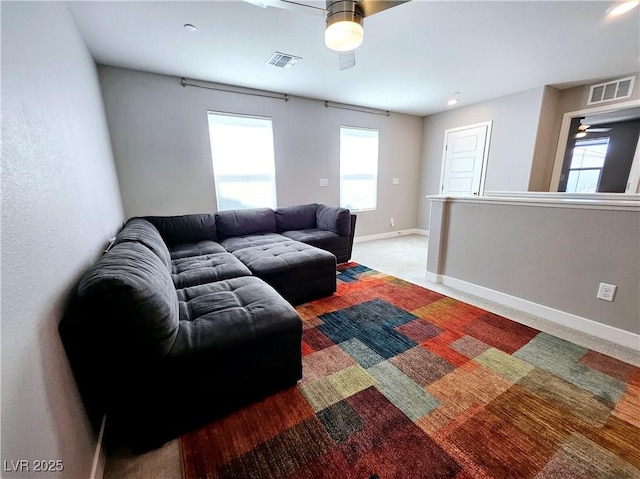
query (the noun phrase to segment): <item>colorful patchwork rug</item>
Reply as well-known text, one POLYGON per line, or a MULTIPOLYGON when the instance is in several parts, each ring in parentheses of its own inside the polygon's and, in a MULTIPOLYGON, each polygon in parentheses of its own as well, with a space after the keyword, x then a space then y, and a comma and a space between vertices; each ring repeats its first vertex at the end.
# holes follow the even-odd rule
POLYGON ((640 478, 640 369, 636 367, 464 303, 351 262, 339 269, 337 294, 296 308, 304 322, 303 345, 303 379, 298 385, 180 438, 185 479, 224 478, 354 479, 469 478, 604 479, 640 478))

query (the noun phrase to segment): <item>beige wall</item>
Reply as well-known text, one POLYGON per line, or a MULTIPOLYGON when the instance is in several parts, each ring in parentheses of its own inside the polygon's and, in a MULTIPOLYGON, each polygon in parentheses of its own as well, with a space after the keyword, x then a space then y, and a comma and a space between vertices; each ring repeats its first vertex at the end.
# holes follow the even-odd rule
POLYGON ((216 211, 216 203, 208 131, 207 110, 266 116, 273 118, 278 206, 315 202, 339 205, 339 129, 341 125, 379 129, 378 210, 358 213, 357 236, 390 232, 389 220, 392 216, 396 222, 393 230, 415 228, 416 222, 419 165, 422 140, 422 118, 392 113, 390 117, 329 108, 320 101, 295 97, 287 101, 181 86, 178 78, 112 67, 100 66, 99 71, 126 216, 154 214, 166 215, 216 211), (329 187, 318 187, 319 178, 329 179, 329 187), (400 178, 400 185, 391 184, 394 177, 400 178))
POLYGON ((611 105, 613 106, 617 104, 627 102, 633 100, 640 100, 640 77, 638 73, 629 73, 631 74, 621 75, 616 77, 598 81, 592 83, 571 88, 561 89, 557 107, 557 111, 561 118, 565 112, 577 111, 598 106, 611 105), (588 105, 589 92, 592 85, 627 77, 636 75, 634 89, 630 98, 615 100, 609 102, 592 105, 588 105))
MULTIPOLYGON (((78 393, 57 329, 68 293, 78 278, 102 251, 107 241, 122 225, 123 216, 115 170, 95 65, 78 31, 66 2, 2 2, 2 214, 1 303, 2 461, 11 461, 62 460, 65 472, 54 477, 89 478, 96 444, 96 440, 78 393)), ((2 472, 2 478, 53 476, 32 471, 19 474, 2 472)))
MULTIPOLYGON (((549 157, 548 165, 545 171, 544 180, 547 185, 546 191, 549 191, 556 154, 559 143, 566 144, 567 138, 560 138, 561 128, 563 117, 565 113, 606 106, 615 109, 616 105, 632 101, 640 101, 640 75, 636 74, 635 82, 631 97, 629 98, 592 105, 588 105, 588 101, 590 89, 593 84, 597 84, 612 80, 632 76, 635 74, 629 74, 595 82, 585 85, 560 90, 555 102, 548 105, 550 109, 555 107, 553 134, 549 138, 549 145, 555 145, 549 157)), ((533 191, 545 191, 542 189, 530 188, 533 191)), ((545 126, 541 118, 541 129, 545 126)))
POLYGON ((539 122, 533 154, 533 158, 528 188, 529 191, 549 191, 549 187, 553 170, 554 161, 558 138, 558 131, 560 127, 561 119, 561 115, 557 114, 558 105, 560 98, 561 92, 553 87, 546 86, 544 89, 540 112, 539 122))

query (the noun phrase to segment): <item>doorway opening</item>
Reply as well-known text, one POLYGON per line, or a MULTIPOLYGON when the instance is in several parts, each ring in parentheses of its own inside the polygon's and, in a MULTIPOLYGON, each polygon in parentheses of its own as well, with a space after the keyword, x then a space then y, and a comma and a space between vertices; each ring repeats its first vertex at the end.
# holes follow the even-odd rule
POLYGON ((552 191, 578 193, 633 193, 640 192, 640 109, 637 100, 607 107, 598 107, 564 114, 550 189, 552 191))
POLYGON ((625 193, 630 189, 629 178, 640 133, 640 120, 636 120, 607 123, 599 123, 595 128, 585 123, 585 118, 574 118, 573 125, 578 119, 581 123, 568 140, 565 158, 558 188, 559 192, 586 193, 625 193))

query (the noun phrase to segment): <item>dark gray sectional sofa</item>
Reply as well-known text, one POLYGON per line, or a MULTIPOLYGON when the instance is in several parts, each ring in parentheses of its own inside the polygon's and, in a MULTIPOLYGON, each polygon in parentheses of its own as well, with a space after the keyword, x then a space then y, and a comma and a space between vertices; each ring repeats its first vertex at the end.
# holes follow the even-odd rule
POLYGON ((356 217, 344 209, 315 204, 281 208, 244 210, 182 216, 131 218, 108 250, 82 278, 58 328, 90 417, 97 418, 106 413, 110 437, 138 452, 154 448, 177 436, 269 394, 295 384, 301 377, 301 320, 292 305, 333 294, 336 287, 336 263, 350 259, 356 217))

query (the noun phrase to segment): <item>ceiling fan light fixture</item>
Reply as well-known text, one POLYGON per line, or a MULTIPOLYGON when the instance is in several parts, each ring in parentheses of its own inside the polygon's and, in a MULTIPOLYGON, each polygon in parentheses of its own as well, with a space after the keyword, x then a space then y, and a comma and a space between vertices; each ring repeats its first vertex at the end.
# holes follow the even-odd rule
POLYGON ((336 51, 349 51, 361 46, 363 39, 363 26, 357 23, 350 21, 340 21, 327 26, 325 33, 325 45, 330 49, 336 51))
POLYGON ((587 136, 587 132, 585 131, 579 131, 575 136, 576 139, 583 138, 587 136))
POLYGON ((325 45, 330 49, 336 51, 349 51, 354 49, 362 44, 364 32, 362 24, 363 20, 362 14, 356 2, 351 0, 341 0, 343 1, 328 2, 325 32, 325 45))
POLYGON ((640 0, 632 0, 626 1, 620 3, 608 11, 609 16, 619 16, 631 10, 636 7, 640 4, 640 0))

